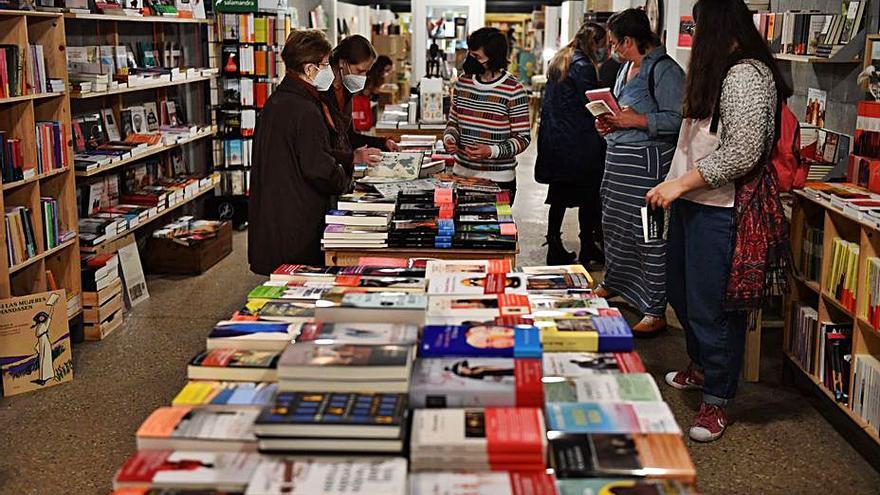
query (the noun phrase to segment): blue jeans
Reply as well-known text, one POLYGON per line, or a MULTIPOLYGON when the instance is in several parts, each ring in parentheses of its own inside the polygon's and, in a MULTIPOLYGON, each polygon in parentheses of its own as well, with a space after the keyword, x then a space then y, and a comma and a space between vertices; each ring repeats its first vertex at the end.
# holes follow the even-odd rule
POLYGON ((688 355, 694 364, 704 372, 705 380, 703 402, 724 407, 735 395, 744 354, 747 318, 745 312, 726 312, 723 307, 725 291, 730 271, 736 236, 735 208, 712 207, 680 199, 672 207, 668 236, 667 269, 667 297, 685 331, 688 355))

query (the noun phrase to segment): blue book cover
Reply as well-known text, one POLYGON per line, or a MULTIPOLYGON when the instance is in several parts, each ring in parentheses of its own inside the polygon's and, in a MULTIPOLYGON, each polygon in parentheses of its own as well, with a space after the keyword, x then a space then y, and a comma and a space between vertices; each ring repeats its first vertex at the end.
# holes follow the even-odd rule
POLYGON ((420 357, 470 357, 489 358, 493 357, 516 358, 540 358, 542 354, 539 329, 529 325, 503 325, 492 322, 467 322, 462 325, 429 325, 424 327, 420 353, 420 357))
POLYGON ((622 316, 600 316, 591 318, 599 338, 599 345, 598 352, 629 352, 633 350, 633 336, 631 328, 622 316))
POLYGON ((594 402, 590 403, 546 403, 546 414, 548 429, 570 433, 616 433, 639 432, 638 423, 632 415, 632 410, 623 403, 607 403, 594 402))
POLYGON ((259 334, 276 334, 289 335, 291 327, 296 328, 296 326, 285 322, 273 323, 275 322, 254 322, 242 321, 240 322, 222 322, 218 324, 213 328, 208 337, 209 339, 216 338, 238 337, 241 336, 259 334))
POLYGON ((268 425, 289 424, 379 426, 400 427, 405 419, 406 409, 406 394, 317 393, 295 392, 280 392, 275 398, 274 403, 263 409, 256 421, 256 425, 268 425))

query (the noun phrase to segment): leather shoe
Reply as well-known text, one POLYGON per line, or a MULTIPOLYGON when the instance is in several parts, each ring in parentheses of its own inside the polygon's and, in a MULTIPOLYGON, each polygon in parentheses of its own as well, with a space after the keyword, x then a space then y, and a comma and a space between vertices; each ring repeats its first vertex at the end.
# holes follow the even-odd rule
POLYGON ((597 287, 597 288, 593 290, 593 294, 597 297, 606 299, 612 297, 612 294, 603 286, 601 285, 597 287))
POLYGON ((666 329, 667 323, 665 317, 650 316, 646 315, 643 319, 632 328, 634 335, 639 336, 649 336, 654 335, 666 329))

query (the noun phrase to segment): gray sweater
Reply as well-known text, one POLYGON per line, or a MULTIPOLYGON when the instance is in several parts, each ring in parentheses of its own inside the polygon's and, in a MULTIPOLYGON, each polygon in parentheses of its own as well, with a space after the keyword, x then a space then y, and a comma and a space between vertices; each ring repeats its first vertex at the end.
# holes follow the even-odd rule
POLYGON ((723 82, 720 103, 720 127, 719 146, 715 151, 697 163, 697 169, 710 188, 717 188, 729 183, 745 175, 757 165, 763 163, 772 148, 774 136, 777 95, 774 79, 771 70, 762 62, 755 60, 745 60, 731 67, 723 82))

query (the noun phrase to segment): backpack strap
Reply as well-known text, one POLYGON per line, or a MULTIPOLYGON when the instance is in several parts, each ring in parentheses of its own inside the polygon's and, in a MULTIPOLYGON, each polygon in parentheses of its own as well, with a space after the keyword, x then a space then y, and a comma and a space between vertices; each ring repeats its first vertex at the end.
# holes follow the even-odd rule
POLYGON ((668 54, 664 54, 658 58, 652 66, 649 74, 648 83, 649 91, 650 95, 655 102, 657 101, 655 93, 656 91, 656 80, 655 73, 658 66, 662 61, 666 60, 675 61, 668 54))

